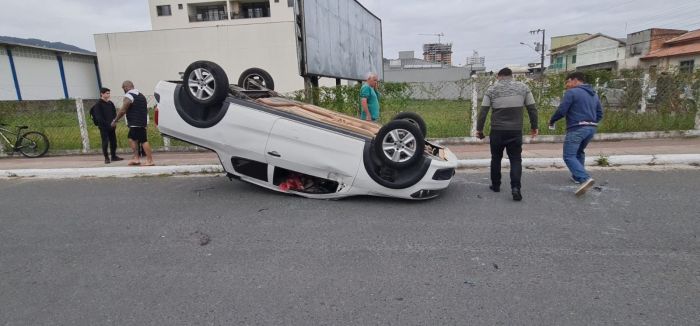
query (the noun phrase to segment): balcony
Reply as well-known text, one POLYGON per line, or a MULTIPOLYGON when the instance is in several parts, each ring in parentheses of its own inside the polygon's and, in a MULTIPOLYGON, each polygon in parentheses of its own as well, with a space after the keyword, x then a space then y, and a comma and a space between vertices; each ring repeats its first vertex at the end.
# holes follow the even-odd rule
POLYGON ((549 70, 563 70, 564 68, 564 64, 560 62, 558 63, 551 64, 546 68, 549 70))
POLYGON ((210 11, 199 13, 189 16, 189 22, 198 22, 215 21, 228 20, 230 15, 225 11, 216 11, 214 12, 210 11))
POLYGON ((259 18, 270 17, 270 12, 268 8, 249 8, 245 10, 244 10, 239 13, 231 12, 230 15, 231 19, 238 19, 259 18))

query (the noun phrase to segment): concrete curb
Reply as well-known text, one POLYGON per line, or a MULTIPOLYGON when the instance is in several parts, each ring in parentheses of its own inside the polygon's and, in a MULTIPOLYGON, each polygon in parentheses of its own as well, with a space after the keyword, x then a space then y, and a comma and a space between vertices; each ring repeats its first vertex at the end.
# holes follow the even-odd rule
MULTIPOLYGON (((652 165, 700 165, 700 154, 662 154, 658 155, 618 155, 606 157, 610 166, 629 166, 652 165)), ((541 168, 552 167, 566 167, 565 163, 562 158, 524 158, 522 164, 526 167, 537 167, 541 168)), ((481 168, 490 166, 490 159, 476 159, 472 160, 458 160, 458 168, 481 168)), ((599 166, 598 160, 601 156, 588 156, 586 159, 586 166, 599 166)), ((502 166, 510 166, 509 161, 505 158, 502 162, 502 166)))
MULTIPOLYGON (((594 136, 593 141, 613 141, 632 140, 655 139, 678 138, 687 138, 700 137, 700 130, 683 130, 679 131, 661 131, 639 132, 615 133, 598 133, 594 136)), ((454 138, 432 139, 430 141, 436 144, 449 146, 450 145, 477 144, 484 144, 489 143, 488 138, 481 140, 475 137, 452 137, 454 138)), ((562 143, 566 135, 543 135, 537 136, 533 141, 528 135, 523 135, 523 143, 562 143)))
POLYGON ((51 169, 28 169, 0 170, 0 179, 15 178, 34 178, 57 179, 93 177, 97 178, 110 177, 128 177, 151 176, 174 175, 206 174, 215 173, 222 173, 223 169, 221 165, 182 165, 178 166, 163 166, 141 167, 111 167, 89 168, 73 168, 51 169))
MULTIPOLYGON (((54 169, 30 169, 0 170, 0 179, 25 178, 60 179, 79 178, 131 177, 154 176, 216 174, 225 172, 221 165, 181 165, 179 166, 127 167, 74 168, 54 169)), ((623 155, 607 157, 608 163, 612 166, 672 165, 700 165, 700 154, 666 154, 662 155, 623 155)), ((562 158, 524 158, 523 167, 538 167, 542 168, 555 167, 565 168, 565 164, 562 158)), ((475 159, 471 160, 458 160, 458 168, 462 169, 490 167, 490 159, 475 159)), ((586 166, 598 166, 598 156, 591 156, 586 159, 586 166)), ((504 159, 502 165, 509 166, 508 160, 504 159)))

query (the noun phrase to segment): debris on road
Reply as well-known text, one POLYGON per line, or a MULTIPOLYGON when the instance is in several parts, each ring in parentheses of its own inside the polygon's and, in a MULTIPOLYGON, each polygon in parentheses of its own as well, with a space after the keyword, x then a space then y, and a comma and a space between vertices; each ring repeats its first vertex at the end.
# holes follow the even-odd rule
POLYGON ((198 230, 194 232, 189 235, 201 246, 204 246, 210 243, 211 240, 209 235, 206 234, 198 230))

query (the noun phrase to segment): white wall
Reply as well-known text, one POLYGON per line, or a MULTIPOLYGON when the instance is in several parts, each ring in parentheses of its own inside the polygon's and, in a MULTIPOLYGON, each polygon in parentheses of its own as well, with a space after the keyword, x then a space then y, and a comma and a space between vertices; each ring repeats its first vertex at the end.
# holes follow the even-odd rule
MULTIPOLYGON (((21 93, 22 100, 52 100, 65 98, 58 60, 54 51, 16 46, 11 49, 21 93)), ((78 98, 93 99, 99 97, 97 75, 94 64, 94 57, 75 54, 62 54, 68 94, 70 98, 78 98)), ((0 48, 0 100, 18 100, 7 55, 4 48, 0 48)))
POLYGON ((17 100, 17 97, 9 61, 9 57, 8 57, 5 49, 0 47, 0 101, 11 100, 17 100))
POLYGON ((688 56, 668 57, 655 60, 647 60, 643 61, 645 65, 643 66, 646 68, 655 64, 659 70, 678 70, 681 61, 695 60, 694 65, 694 69, 697 70, 700 68, 700 55, 686 55, 688 56))
POLYGON ((597 37, 590 40, 578 44, 577 49, 577 59, 576 66, 579 67, 620 60, 625 58, 625 48, 620 46, 620 42, 606 37, 597 37))
POLYGON ((642 66, 641 61, 639 56, 635 56, 637 57, 631 57, 622 59, 618 61, 618 69, 634 69, 639 67, 642 66))
MULTIPOLYGON (((285 21, 290 22, 294 20, 293 7, 289 7, 287 0, 281 0, 276 3, 272 0, 270 0, 270 11, 271 17, 240 19, 232 19, 216 21, 190 22, 188 12, 188 4, 221 2, 221 0, 193 0, 177 2, 170 0, 149 0, 148 4, 151 20, 152 29, 155 30, 185 28, 202 27, 211 27, 221 25, 240 25, 260 23, 281 22, 285 21), (162 5, 170 5, 172 16, 157 16, 157 11, 156 7, 162 5), (184 9, 178 9, 178 4, 182 4, 184 9)), ((232 9, 232 4, 227 0, 229 13, 232 9)))
POLYGON ((43 50, 27 48, 13 48, 12 53, 23 100, 35 100, 58 99, 65 98, 61 79, 59 65, 55 53, 43 50))
POLYGON ((221 65, 228 75, 230 83, 235 84, 243 70, 253 67, 262 68, 272 75, 276 91, 287 92, 303 89, 303 80, 299 75, 294 25, 293 21, 278 23, 210 27, 123 33, 99 34, 94 35, 103 86, 117 90, 124 80, 132 80, 138 89, 147 94, 152 94, 156 83, 161 80, 175 80, 180 79, 178 72, 183 72, 190 63, 199 60, 209 60, 221 65))
POLYGON ((74 55, 66 55, 62 55, 68 93, 70 98, 96 99, 99 98, 99 91, 96 70, 93 57, 74 55))

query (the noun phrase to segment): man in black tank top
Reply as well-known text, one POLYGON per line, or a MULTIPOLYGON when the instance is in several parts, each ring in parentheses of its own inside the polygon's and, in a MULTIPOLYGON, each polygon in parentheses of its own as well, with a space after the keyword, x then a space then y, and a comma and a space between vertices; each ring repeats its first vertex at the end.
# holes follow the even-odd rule
POLYGON ((139 148, 138 144, 141 144, 148 160, 142 165, 149 166, 154 165, 150 144, 148 143, 146 129, 148 119, 147 102, 145 96, 136 89, 131 81, 123 81, 122 88, 125 93, 123 104, 116 117, 112 122, 112 126, 116 128, 116 124, 125 114, 127 118, 127 123, 129 127, 129 131, 128 135, 130 146, 133 152, 133 157, 128 165, 140 165, 139 148))

